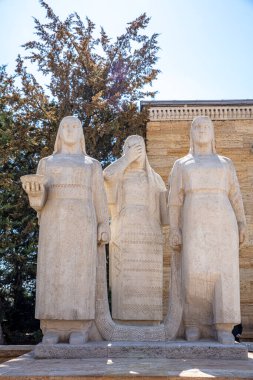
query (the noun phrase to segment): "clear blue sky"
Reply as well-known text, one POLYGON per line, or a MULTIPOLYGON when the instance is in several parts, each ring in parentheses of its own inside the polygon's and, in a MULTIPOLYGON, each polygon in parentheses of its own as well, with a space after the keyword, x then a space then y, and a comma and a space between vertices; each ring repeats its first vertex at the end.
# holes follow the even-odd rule
MULTIPOLYGON (((115 37, 123 32, 127 22, 131 21, 145 11, 151 18, 148 33, 159 33, 160 58, 157 65, 162 71, 157 81, 153 83, 153 88, 159 91, 156 100, 189 99, 246 99, 253 98, 253 0, 46 0, 49 4, 62 19, 75 10, 83 19, 86 15, 98 26, 103 26, 111 37, 115 37)), ((1 18, 0 29, 0 64, 8 64, 9 71, 13 71, 15 59, 18 53, 25 54, 20 45, 34 38, 33 15, 43 21, 45 13, 37 0, 0 0, 0 14, 1 18)))

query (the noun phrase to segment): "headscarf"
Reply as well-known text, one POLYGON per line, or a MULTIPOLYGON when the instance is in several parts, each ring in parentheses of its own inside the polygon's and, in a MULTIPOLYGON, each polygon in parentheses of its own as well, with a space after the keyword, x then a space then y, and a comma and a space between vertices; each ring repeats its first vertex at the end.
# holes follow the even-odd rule
MULTIPOLYGON (((74 120, 74 121, 78 120, 79 123, 81 128, 82 128, 82 126, 81 122, 77 117, 73 116, 65 116, 61 121, 58 129, 54 147, 53 155, 58 153, 60 152, 62 147, 61 134, 61 130, 63 125, 65 121, 70 120, 74 120)), ((84 134, 82 133, 80 140, 80 144, 81 150, 84 155, 86 155, 86 151, 84 134)))
MULTIPOLYGON (((157 209, 159 206, 159 199, 158 199, 160 192, 167 191, 164 183, 160 176, 152 169, 149 163, 148 158, 146 152, 145 143, 143 137, 136 135, 132 135, 127 137, 123 146, 123 152, 125 152, 127 146, 131 140, 135 140, 138 144, 138 142, 143 146, 145 151, 145 155, 144 170, 146 171, 147 175, 149 191, 149 207, 151 215, 157 214, 157 209)), ((118 209, 120 212, 122 199, 122 194, 123 188, 119 189, 118 200, 118 209)))
POLYGON ((190 136, 190 147, 189 154, 190 154, 194 155, 195 151, 194 146, 193 133, 193 129, 196 125, 200 125, 202 121, 207 120, 209 121, 211 127, 212 133, 212 138, 211 145, 213 154, 216 154, 215 139, 214 131, 214 127, 212 122, 210 118, 207 116, 198 116, 194 118, 191 125, 190 136))

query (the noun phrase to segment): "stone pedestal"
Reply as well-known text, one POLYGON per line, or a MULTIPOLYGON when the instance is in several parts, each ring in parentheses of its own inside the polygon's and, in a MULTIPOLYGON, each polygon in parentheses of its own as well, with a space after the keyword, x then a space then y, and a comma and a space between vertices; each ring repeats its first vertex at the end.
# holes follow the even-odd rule
MULTIPOLYGON (((34 359, 33 354, 27 354, 18 358, 11 360, 0 365, 0 380, 53 380, 51 379, 60 380, 125 380, 129 379, 134 380, 179 380, 191 378, 194 379, 217 379, 221 380, 234 379, 253 379, 253 354, 249 354, 249 360, 202 359, 198 357, 193 359, 147 358, 115 358, 64 359, 46 359, 42 360, 34 359)), ((231 349, 224 346, 224 352, 227 348, 231 349)))
POLYGON ((247 359, 248 351, 247 347, 241 344, 225 345, 220 344, 214 341, 203 341, 190 343, 185 341, 176 341, 172 342, 91 342, 81 346, 76 345, 64 344, 48 345, 40 344, 35 347, 34 354, 35 358, 40 359, 77 359, 100 358, 114 359, 117 358, 157 358, 162 359, 166 358, 173 359, 214 359, 237 360, 243 360, 247 359))

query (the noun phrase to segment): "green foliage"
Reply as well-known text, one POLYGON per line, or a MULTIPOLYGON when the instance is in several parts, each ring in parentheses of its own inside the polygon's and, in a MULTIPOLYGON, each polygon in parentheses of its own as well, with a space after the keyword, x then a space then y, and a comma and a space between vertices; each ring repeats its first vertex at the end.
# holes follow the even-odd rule
POLYGON ((47 15, 48 23, 42 24, 35 18, 35 33, 38 39, 24 44, 27 54, 25 58, 18 57, 15 75, 8 75, 5 67, 0 67, 0 198, 1 205, 0 232, 1 245, 0 250, 0 301, 3 312, 1 316, 7 343, 25 343, 34 342, 38 337, 38 321, 33 320, 37 245, 38 237, 38 227, 35 213, 29 206, 27 198, 21 187, 20 176, 35 172, 39 159, 52 153, 57 127, 63 116, 75 115, 82 119, 88 153, 102 162, 104 166, 120 155, 123 140, 130 134, 139 134, 145 137, 145 126, 147 119, 147 111, 138 112, 137 101, 148 96, 154 97, 156 92, 145 90, 157 76, 159 72, 155 67, 157 60, 157 33, 149 37, 143 33, 149 22, 149 18, 144 14, 128 24, 125 33, 112 41, 102 27, 97 37, 94 24, 87 17, 84 23, 76 13, 70 15, 62 22, 44 0, 39 0, 47 15), (25 61, 36 64, 39 72, 45 76, 45 83, 39 84, 35 77, 26 70, 25 61))
POLYGON ((34 298, 36 263, 36 258, 38 231, 35 214, 31 209, 20 185, 20 176, 35 170, 36 160, 33 146, 29 146, 26 136, 25 126, 15 123, 15 108, 12 101, 19 102, 20 96, 14 87, 14 79, 7 75, 4 67, 0 67, 0 74, 0 188, 0 203, 1 207, 0 228, 0 238, 1 242, 0 251, 0 304, 2 312, 0 316, 7 343, 28 343, 33 342, 30 334, 39 328, 38 322, 33 318, 34 312, 34 298))

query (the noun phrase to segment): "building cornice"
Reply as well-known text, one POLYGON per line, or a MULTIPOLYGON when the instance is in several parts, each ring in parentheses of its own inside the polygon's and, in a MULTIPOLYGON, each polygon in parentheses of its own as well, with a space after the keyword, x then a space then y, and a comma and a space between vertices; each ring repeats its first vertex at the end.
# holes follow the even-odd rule
POLYGON ((244 99, 242 100, 202 100, 196 101, 192 100, 180 101, 141 101, 141 108, 145 107, 149 107, 149 113, 150 121, 180 120, 191 120, 197 116, 208 116, 213 120, 224 120, 247 119, 253 119, 253 99, 248 100, 244 99))

